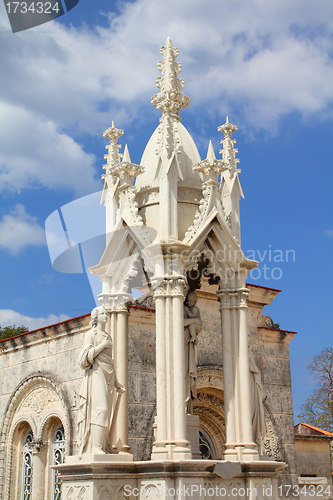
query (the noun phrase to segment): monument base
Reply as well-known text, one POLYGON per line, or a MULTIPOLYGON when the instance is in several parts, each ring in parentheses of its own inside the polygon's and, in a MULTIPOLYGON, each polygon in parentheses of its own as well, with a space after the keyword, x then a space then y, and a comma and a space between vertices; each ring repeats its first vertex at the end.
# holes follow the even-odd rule
POLYGON ((240 463, 236 466, 225 461, 206 460, 166 461, 157 462, 147 461, 138 462, 105 460, 99 459, 92 462, 83 462, 77 457, 71 457, 66 463, 56 467, 62 477, 62 499, 67 500, 120 500, 125 498, 129 499, 160 500, 201 500, 207 498, 214 500, 221 500, 221 498, 230 498, 238 500, 276 500, 280 499, 277 481, 277 474, 285 468, 285 463, 270 461, 260 461, 249 463, 240 463))
POLYGON ((67 456, 65 459, 65 464, 82 464, 103 463, 124 462, 133 461, 133 455, 129 453, 107 454, 88 454, 67 456))

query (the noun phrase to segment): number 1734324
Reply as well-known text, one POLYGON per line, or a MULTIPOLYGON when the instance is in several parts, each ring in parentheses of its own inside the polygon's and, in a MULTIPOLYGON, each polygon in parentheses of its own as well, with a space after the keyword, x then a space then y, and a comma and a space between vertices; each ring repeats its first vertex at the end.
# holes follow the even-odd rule
POLYGON ((52 14, 50 15, 58 14, 62 10, 62 6, 59 1, 52 2, 48 1, 44 2, 38 1, 33 1, 29 2, 23 1, 9 1, 5 3, 8 14, 14 14, 18 13, 23 14, 27 13, 28 14, 52 14))

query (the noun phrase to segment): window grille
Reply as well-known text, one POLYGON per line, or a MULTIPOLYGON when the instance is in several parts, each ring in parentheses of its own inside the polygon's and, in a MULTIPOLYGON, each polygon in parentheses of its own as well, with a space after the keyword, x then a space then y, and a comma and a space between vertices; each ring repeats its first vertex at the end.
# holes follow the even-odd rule
POLYGON ((214 447, 210 437, 203 429, 199 429, 199 447, 202 458, 203 459, 216 459, 214 447))
POLYGON ((31 500, 32 496, 32 470, 33 458, 32 449, 33 435, 31 430, 29 430, 26 435, 24 440, 23 451, 22 474, 21 500, 31 500))
MULTIPOLYGON (((59 425, 56 430, 53 437, 52 456, 52 465, 59 465, 64 463, 65 439, 63 425, 59 425)), ((58 470, 52 469, 52 500, 61 500, 62 484, 58 470)))

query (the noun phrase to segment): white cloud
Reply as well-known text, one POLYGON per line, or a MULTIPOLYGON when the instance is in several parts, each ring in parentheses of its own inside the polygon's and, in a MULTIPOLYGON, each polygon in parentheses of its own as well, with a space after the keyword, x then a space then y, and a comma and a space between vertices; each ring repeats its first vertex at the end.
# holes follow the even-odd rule
POLYGON ((20 106, 0 103, 0 184, 2 188, 18 192, 25 188, 38 186, 56 189, 70 187, 74 192, 79 193, 92 191, 100 187, 94 177, 94 156, 84 152, 81 147, 68 135, 60 131, 56 124, 52 121, 20 106))
POLYGON ((0 309, 0 323, 1 327, 14 325, 19 326, 23 325, 30 330, 34 330, 42 327, 47 326, 61 322, 70 318, 64 314, 57 315, 51 314, 45 318, 35 318, 28 316, 22 314, 13 310, 9 309, 0 309))
POLYGON ((324 231, 325 236, 329 237, 333 237, 333 229, 329 229, 324 231))
POLYGON ((181 59, 186 67, 185 78, 197 104, 209 99, 218 106, 221 99, 229 101, 244 100, 260 114, 275 119, 282 113, 293 111, 315 112, 324 108, 333 98, 332 78, 333 72, 329 34, 333 25, 333 3, 326 0, 318 0, 315 10, 310 0, 277 0, 269 2, 262 0, 243 1, 191 0, 160 2, 152 0, 123 3, 123 12, 117 16, 110 16, 110 28, 68 28, 55 22, 48 23, 48 30, 42 27, 9 38, 10 48, 4 42, 1 55, 4 83, 1 94, 3 98, 33 109, 59 123, 95 133, 97 127, 104 127, 114 114, 128 121, 136 110, 133 100, 145 101, 154 90, 158 49, 169 34, 181 51, 181 59), (111 103, 112 112, 100 110, 111 103))
MULTIPOLYGON (((9 189, 20 189, 26 186, 41 185, 58 189, 66 186, 87 193, 94 177, 93 168, 94 161, 73 138, 83 132, 99 136, 114 118, 117 126, 127 126, 133 119, 144 120, 144 114, 140 114, 140 106, 148 104, 150 95, 155 92, 154 81, 158 73, 156 66, 159 48, 169 34, 180 50, 186 84, 185 90, 192 98, 192 106, 206 105, 207 115, 213 110, 220 116, 229 111, 257 129, 275 127, 282 115, 297 112, 317 120, 331 112, 333 96, 333 69, 330 36, 333 25, 333 1, 317 0, 315 9, 311 0, 253 0, 246 2, 242 0, 208 0, 170 0, 164 3, 153 0, 137 0, 122 4, 120 15, 109 15, 109 28, 93 27, 69 28, 56 22, 13 35, 3 33, 0 51, 2 70, 0 118, 4 123, 1 161, 2 179, 9 189)), ((3 30, 7 22, 5 14, 1 22, 3 30)))
POLYGON ((8 251, 13 254, 18 254, 21 250, 27 246, 40 246, 45 244, 45 236, 44 231, 38 223, 37 218, 27 213, 24 206, 18 203, 11 212, 4 215, 0 221, 0 247, 8 251))

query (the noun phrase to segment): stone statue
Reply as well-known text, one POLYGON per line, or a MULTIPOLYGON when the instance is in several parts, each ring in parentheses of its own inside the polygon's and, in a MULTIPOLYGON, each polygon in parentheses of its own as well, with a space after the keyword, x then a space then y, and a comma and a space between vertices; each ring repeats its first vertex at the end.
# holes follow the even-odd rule
POLYGON ((112 339, 105 330, 108 315, 106 310, 102 307, 96 307, 91 314, 90 330, 86 333, 84 342, 85 346, 80 355, 79 364, 85 372, 79 395, 79 420, 80 454, 90 453, 94 454, 113 453, 113 432, 121 395, 125 390, 117 380, 112 355, 112 339), (115 390, 118 394, 116 399, 115 390))
POLYGON ((202 322, 200 316, 200 309, 196 306, 197 300, 197 296, 195 292, 189 291, 184 302, 184 333, 185 355, 185 379, 186 411, 191 414, 193 410, 193 400, 197 395, 196 389, 197 367, 197 354, 196 349, 198 333, 202 330, 202 322))
POLYGON ((253 354, 249 351, 249 366, 251 377, 251 390, 252 412, 252 423, 253 435, 256 442, 261 448, 261 439, 265 436, 266 430, 264 412, 264 406, 263 402, 264 396, 260 372, 255 362, 253 354))

